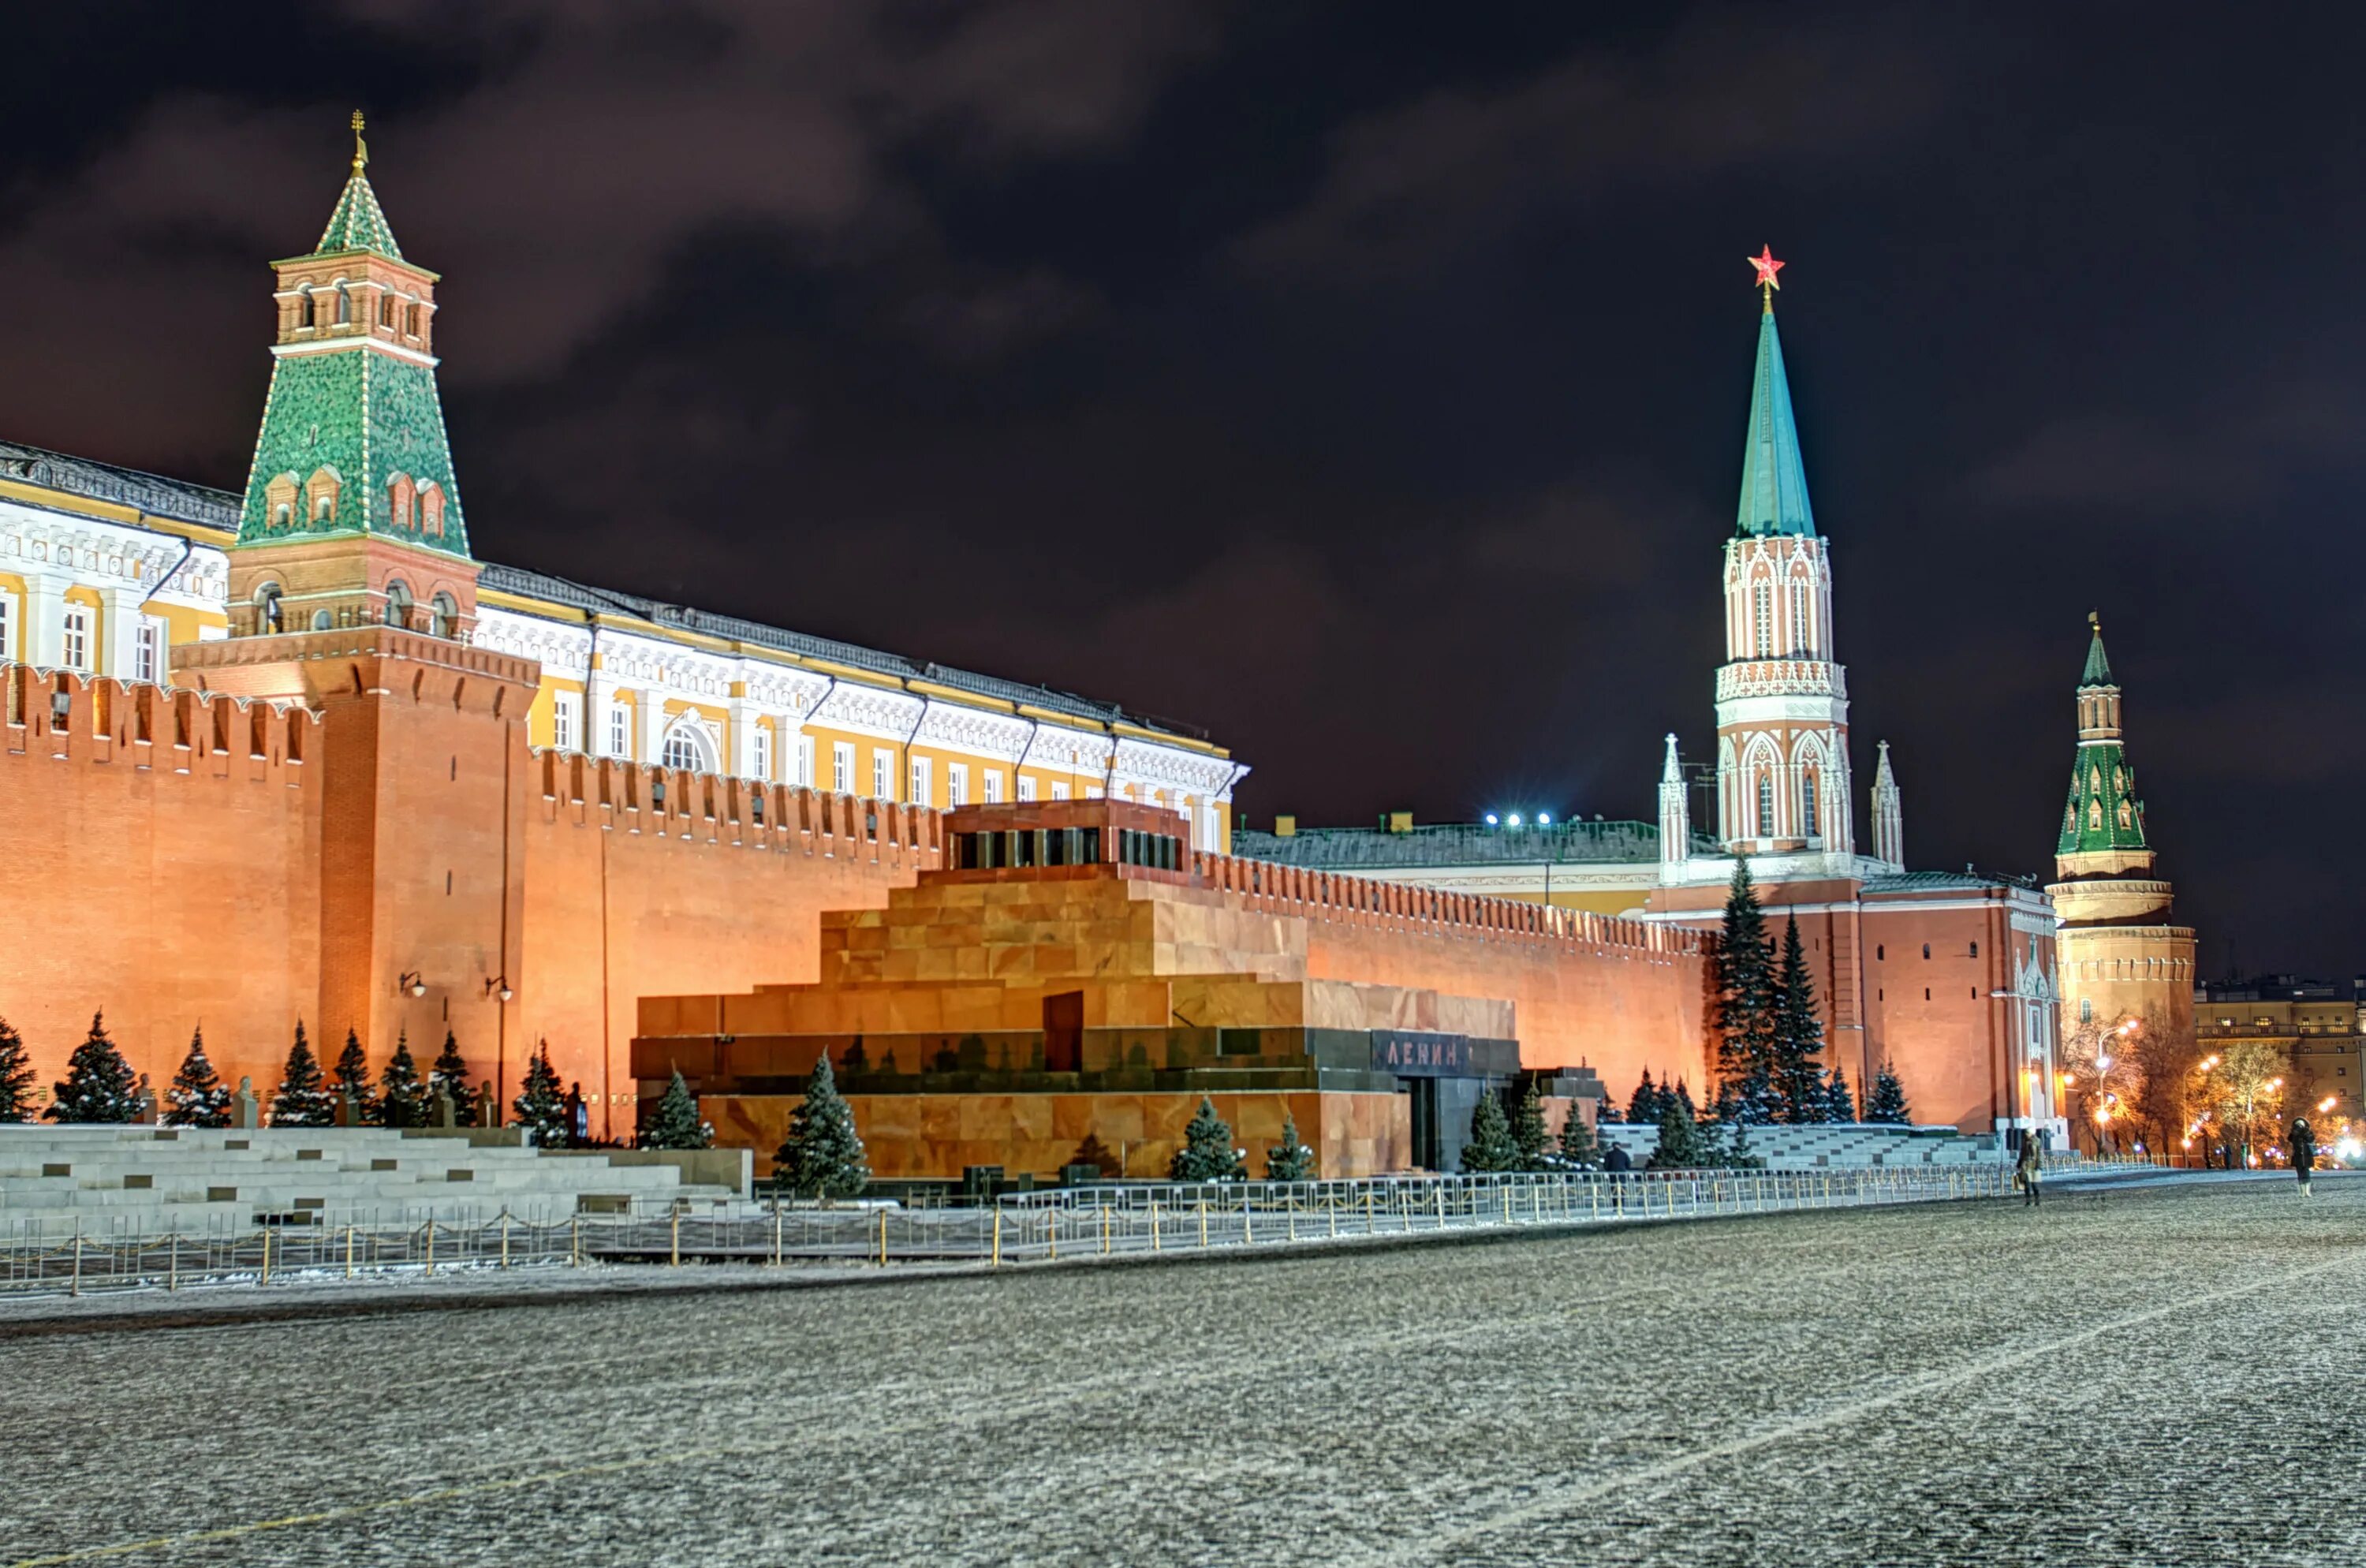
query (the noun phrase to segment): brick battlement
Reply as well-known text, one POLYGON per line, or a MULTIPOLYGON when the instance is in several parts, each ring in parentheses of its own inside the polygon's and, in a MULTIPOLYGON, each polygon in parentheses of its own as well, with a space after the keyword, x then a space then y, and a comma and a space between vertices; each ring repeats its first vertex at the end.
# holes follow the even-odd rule
POLYGON ((1268 912, 1363 924, 1420 934, 1476 936, 1484 939, 1643 957, 1655 962, 1706 953, 1708 942, 1705 933, 1583 911, 1355 877, 1237 857, 1200 852, 1192 855, 1193 873, 1201 885, 1248 897, 1251 906, 1268 912))
POLYGON ((128 761, 136 768, 229 776, 242 759, 249 777, 261 778, 268 772, 299 768, 316 751, 320 716, 298 703, 244 697, 12 663, 0 665, 0 709, 5 709, 6 751, 107 763, 128 761))
POLYGON ((943 814, 930 808, 817 790, 546 749, 533 751, 540 776, 543 818, 671 839, 879 863, 926 871, 940 864, 944 842, 943 814))

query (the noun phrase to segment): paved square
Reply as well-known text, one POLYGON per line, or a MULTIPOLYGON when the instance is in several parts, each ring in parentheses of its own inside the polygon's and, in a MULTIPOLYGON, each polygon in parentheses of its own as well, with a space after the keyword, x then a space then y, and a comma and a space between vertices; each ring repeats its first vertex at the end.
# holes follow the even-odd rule
POLYGON ((2021 1563, 2350 1562, 2366 1545, 2356 1431, 2366 1366, 2366 1178, 2326 1178, 2306 1205, 2285 1181, 2055 1197, 2035 1214, 2006 1203, 1839 1212, 1460 1244, 892 1282, 881 1288, 599 1297, 559 1304, 0 1337, 0 1562, 242 1563, 593 1562, 2021 1563))

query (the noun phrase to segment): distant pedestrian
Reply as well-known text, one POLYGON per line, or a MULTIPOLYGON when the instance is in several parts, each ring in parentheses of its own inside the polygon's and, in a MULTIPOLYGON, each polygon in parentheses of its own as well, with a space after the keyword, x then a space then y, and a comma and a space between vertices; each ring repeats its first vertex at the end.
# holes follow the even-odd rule
POLYGON ((2016 1164, 2015 1181, 2023 1192, 2024 1206, 2039 1206, 2043 1162, 2040 1139, 2041 1135, 2034 1129, 2024 1128, 2020 1154, 2016 1164))
POLYGON ((1614 1182, 1622 1181, 1626 1174, 1632 1169, 1632 1158, 1623 1145, 1613 1142, 1604 1157, 1604 1168, 1614 1182))
POLYGON ((588 1105, 582 1093, 579 1080, 570 1084, 566 1101, 566 1111, 571 1146, 581 1147, 589 1145, 588 1105))
POLYGON ((2311 1196, 2311 1177, 2316 1156, 2316 1146, 2312 1129, 2304 1118, 2296 1118, 2291 1128, 2289 1144, 2291 1163, 2295 1172, 2301 1195, 2304 1198, 2311 1196))

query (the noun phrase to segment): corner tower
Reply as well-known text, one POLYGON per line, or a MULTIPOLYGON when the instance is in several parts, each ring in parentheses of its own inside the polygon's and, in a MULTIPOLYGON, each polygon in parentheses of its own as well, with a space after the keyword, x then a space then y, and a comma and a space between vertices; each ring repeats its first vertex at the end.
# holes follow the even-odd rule
POLYGON ((2173 887, 2151 874, 2155 862, 2145 814, 2124 744, 2121 690, 2113 676, 2100 632, 2099 616, 2090 615, 2090 643, 2076 694, 2079 730, 2070 790, 2057 840, 2056 883, 2047 888, 2055 905, 2067 1024, 2099 1022, 2106 1026, 2151 1014, 2169 1028, 2191 1031, 2195 945, 2193 931, 2169 924, 2173 887))
POLYGON ((1726 661, 1717 672, 1718 837, 1729 854, 1816 857, 1846 863, 1854 853, 1843 668, 1832 658, 1831 583, 1828 547, 1814 525, 1772 299, 1782 264, 1764 250, 1754 259, 1763 301, 1736 532, 1725 547, 1726 661))

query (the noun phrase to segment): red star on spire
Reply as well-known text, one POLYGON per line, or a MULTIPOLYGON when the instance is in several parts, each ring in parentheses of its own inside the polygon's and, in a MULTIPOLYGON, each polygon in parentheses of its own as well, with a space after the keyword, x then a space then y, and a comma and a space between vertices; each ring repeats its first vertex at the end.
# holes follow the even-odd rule
POLYGON ((1744 259, 1755 269, 1757 286, 1769 289, 1779 289, 1780 286, 1776 275, 1786 264, 1771 256, 1771 247, 1763 245, 1761 254, 1744 259))

